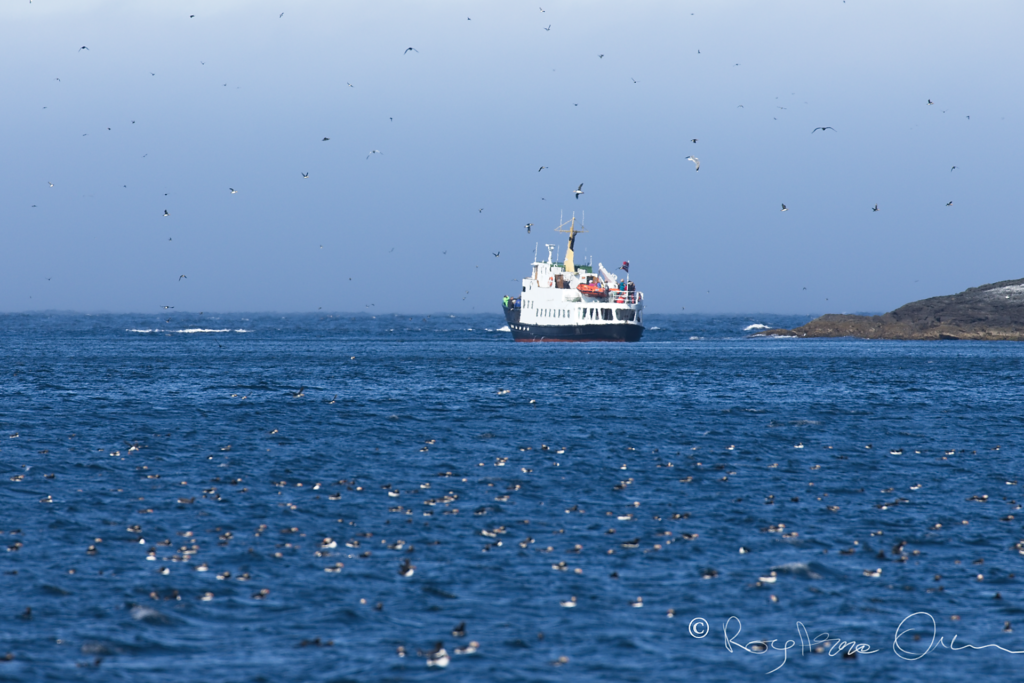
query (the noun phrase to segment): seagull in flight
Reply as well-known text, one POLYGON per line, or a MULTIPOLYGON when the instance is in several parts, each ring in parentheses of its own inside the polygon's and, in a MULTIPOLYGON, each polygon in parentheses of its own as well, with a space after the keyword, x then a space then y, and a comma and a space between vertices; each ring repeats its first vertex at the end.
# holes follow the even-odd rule
POLYGON ((578 200, 579 196, 585 193, 582 190, 583 184, 582 182, 574 193, 576 199, 578 200))
POLYGON ((328 137, 324 137, 322 140, 322 142, 328 141, 331 139, 328 137))
POLYGON ((409 51, 413 51, 418 53, 418 50, 413 47, 409 47, 402 53, 405 54, 409 52, 409 51))
POLYGON ((538 169, 538 173, 547 168, 549 167, 545 166, 542 166, 538 169))
POLYGON ((48 181, 47 180, 49 187, 53 188, 52 187, 54 186, 52 182, 48 181))
POLYGON ((639 82, 637 81, 631 77, 632 82, 635 84, 636 84, 639 82))
MULTIPOLYGON (((950 169, 950 173, 951 172, 957 168, 955 165, 950 169)), ((52 183, 51 186, 52 188, 52 183)))
POLYGON ((234 194, 238 192, 233 188, 229 188, 231 194, 234 194))
POLYGON ((89 49, 88 47, 83 45, 83 46, 80 47, 78 51, 86 50, 89 51, 89 49))
POLYGON ((307 388, 303 386, 296 392, 291 394, 291 396, 295 398, 304 397, 304 389, 307 388))
POLYGON ((169 217, 169 212, 165 209, 164 213, 163 214, 164 217, 169 217))
POLYGON ((782 207, 780 211, 783 212, 788 211, 788 210, 787 206, 783 203, 782 202, 781 207, 782 207))
POLYGON ((493 254, 495 257, 499 257, 500 255, 500 251, 496 253, 493 253, 493 254))
POLYGON ((175 307, 173 306, 169 306, 165 305, 161 307, 166 310, 167 309, 172 309, 175 307))
POLYGON ((698 139, 691 139, 690 141, 695 144, 698 142, 698 139))
POLYGON ((550 26, 544 28, 545 31, 550 31, 551 27, 551 25, 548 25, 550 26))
POLYGON ((932 105, 934 104, 932 100, 928 99, 927 102, 928 105, 932 105))
POLYGON ((179 281, 181 281, 183 279, 187 279, 187 276, 183 274, 179 276, 179 281))
POLYGON ((604 57, 604 54, 600 54, 598 55, 599 59, 600 59, 604 57))
POLYGON ((481 212, 485 209, 481 208, 477 211, 480 213, 483 213, 481 212))
POLYGON ((528 233, 529 234, 531 233, 531 229, 534 224, 532 223, 528 223, 524 226, 528 233))
POLYGON ((878 204, 876 203, 872 209, 873 212, 875 212, 879 211, 878 204))
POLYGON ((700 163, 698 158, 692 156, 688 156, 687 159, 695 163, 695 171, 699 171, 699 169, 700 163))
POLYGON ((835 129, 830 126, 826 127, 816 127, 813 131, 812 129, 812 134, 818 130, 826 130, 830 129, 834 131, 835 133, 835 129))
POLYGON ((382 154, 380 155, 384 154, 379 150, 374 149, 367 155, 366 159, 368 159, 374 154, 382 154))
POLYGON ((279 18, 283 18, 284 12, 283 12, 279 14, 279 18))
POLYGON ((946 205, 947 207, 952 205, 953 203, 952 199, 951 201, 949 201, 946 205))
POLYGON ((303 171, 302 176, 304 179, 308 179, 309 178, 309 174, 308 172, 304 172, 303 171))

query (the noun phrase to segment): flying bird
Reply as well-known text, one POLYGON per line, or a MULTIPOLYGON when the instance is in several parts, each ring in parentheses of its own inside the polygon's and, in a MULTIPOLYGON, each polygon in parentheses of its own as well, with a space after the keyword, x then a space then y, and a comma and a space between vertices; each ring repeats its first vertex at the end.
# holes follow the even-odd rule
MULTIPOLYGON (((951 167, 950 172, 951 172, 957 168, 955 165, 951 167)), ((52 187, 52 184, 51 185, 52 187)))
POLYGON ((282 18, 284 13, 283 12, 279 14, 279 18, 282 18))
POLYGON ((183 274, 179 276, 179 281, 183 279, 187 279, 187 276, 183 274))
POLYGON ((169 212, 165 209, 164 213, 163 214, 164 217, 169 217, 169 212))
POLYGON ((932 105, 934 104, 932 100, 928 99, 927 102, 928 105, 932 105))
POLYGON ((380 155, 384 154, 379 150, 374 149, 367 155, 366 159, 368 159, 374 154, 382 154, 380 155))
POLYGON ((635 84, 636 84, 639 82, 637 81, 631 77, 632 82, 635 84))
POLYGON ((946 205, 947 207, 952 205, 953 203, 952 199, 951 201, 949 201, 946 205))
POLYGON ((165 305, 161 307, 164 309, 172 309, 175 307, 173 306, 169 306, 165 305))
POLYGON ((480 213, 483 213, 481 212, 485 209, 481 208, 477 211, 480 213))
POLYGON ((78 51, 87 50, 88 52, 89 48, 86 46, 81 46, 78 51))
POLYGON ((528 223, 524 226, 528 233, 529 234, 531 233, 531 229, 534 224, 532 223, 528 223))
POLYGON ((582 182, 574 193, 576 199, 578 200, 579 196, 585 193, 582 190, 583 184, 582 182))
POLYGON ((782 207, 780 211, 784 212, 789 210, 788 209, 787 206, 783 203, 782 202, 781 207, 782 207))
POLYGON ((812 129, 812 134, 818 130, 826 130, 830 129, 834 131, 835 133, 835 129, 830 126, 826 127, 816 127, 813 131, 812 129))
POLYGON ((493 254, 495 257, 499 257, 500 255, 500 251, 496 253, 493 253, 493 254))
POLYGON ((875 212, 879 211, 878 204, 876 203, 872 209, 873 212, 875 212))
POLYGON ((541 166, 538 170, 538 172, 540 172, 545 169, 549 167, 546 166, 541 166))
POLYGON ((321 140, 324 141, 329 141, 330 139, 329 137, 325 137, 321 140))
POLYGON ((238 192, 233 188, 229 188, 231 194, 234 194, 238 192))
POLYGON ((418 53, 418 50, 413 47, 409 47, 402 53, 404 54, 408 53, 410 51, 414 51, 418 53))
POLYGON ((354 88, 354 86, 350 83, 347 82, 346 84, 350 87, 354 88))
POLYGON ((551 25, 548 25, 550 26, 544 28, 545 31, 550 31, 551 27, 551 25))
POLYGON ((700 163, 698 158, 692 156, 688 156, 687 159, 695 163, 695 171, 699 171, 699 169, 700 163))
POLYGON ((691 139, 690 141, 695 144, 698 142, 698 139, 691 139))
POLYGON ((309 178, 309 174, 308 172, 304 172, 303 171, 302 176, 304 179, 308 179, 309 178))
POLYGON ((49 187, 53 188, 52 187, 54 186, 52 182, 48 181, 47 180, 49 187))

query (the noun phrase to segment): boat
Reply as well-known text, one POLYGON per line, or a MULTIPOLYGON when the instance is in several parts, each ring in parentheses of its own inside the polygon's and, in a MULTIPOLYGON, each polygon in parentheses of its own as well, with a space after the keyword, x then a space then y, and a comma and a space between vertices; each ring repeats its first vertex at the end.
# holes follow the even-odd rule
POLYGON ((556 244, 546 244, 547 260, 538 260, 535 254, 530 277, 522 279, 521 292, 503 298, 503 309, 509 331, 516 342, 594 342, 598 341, 639 342, 643 333, 643 294, 630 279, 628 260, 619 268, 626 273, 621 279, 599 263, 595 273, 592 265, 575 265, 574 252, 576 235, 587 232, 581 222, 578 227, 574 217, 558 226, 555 231, 569 234, 565 258, 559 263, 555 257, 556 244))

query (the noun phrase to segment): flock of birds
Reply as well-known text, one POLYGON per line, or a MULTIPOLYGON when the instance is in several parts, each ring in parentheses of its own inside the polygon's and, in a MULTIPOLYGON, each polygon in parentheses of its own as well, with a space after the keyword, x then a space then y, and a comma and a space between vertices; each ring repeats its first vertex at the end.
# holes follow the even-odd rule
MULTIPOLYGON (((820 131, 824 133, 828 132, 837 133, 833 126, 823 125, 814 127, 811 131, 812 135, 820 131)), ((699 172, 701 168, 701 161, 696 155, 687 155, 685 159, 693 163, 695 172, 699 172)), ((579 200, 585 193, 583 189, 584 183, 580 183, 571 193, 575 200, 579 200)), ((415 46, 407 46, 402 51, 402 55, 413 55, 421 53, 415 46)), ((365 160, 369 160, 376 155, 384 156, 384 152, 379 149, 371 149, 366 155, 365 160)), ((532 228, 535 224, 528 221, 524 226, 528 234, 531 234, 532 228)), ((310 172, 301 170, 300 174, 302 179, 306 180, 310 179, 310 172)), ((162 214, 163 218, 172 218, 172 213, 165 207, 162 214)), ((78 49, 79 53, 91 51, 89 46, 81 45, 78 49)), ((870 209, 875 214, 881 210, 876 202, 870 209)), ((782 203, 780 211, 787 212, 790 208, 786 203, 782 203)), ((689 138, 689 142, 695 145, 699 142, 699 137, 689 138)), ((332 139, 328 136, 323 136, 320 141, 327 144, 332 139)), ((538 167, 538 173, 549 168, 546 164, 538 167)), ((228 192, 233 195, 239 192, 234 188, 228 188, 228 192)), ((549 25, 541 27, 547 32, 553 28, 549 25)), ((605 58, 605 53, 598 53, 597 57, 601 59, 605 58)), ((636 85, 640 82, 631 76, 630 80, 636 85)), ((950 200, 946 203, 946 207, 951 207, 954 201, 950 200)), ((934 105, 933 100, 927 99, 927 105, 934 105)), ((501 253, 493 251, 491 253, 496 257, 501 253)), ((284 17, 283 11, 278 17, 279 20, 284 17)), ((356 87, 351 83, 345 83, 349 87, 356 87)), ((958 167, 954 165, 950 170, 951 172, 958 167)), ((539 8, 540 12, 547 12, 543 8, 539 8)), ((49 187, 53 187, 53 183, 48 181, 49 187)), ((193 19, 197 16, 192 14, 189 19, 193 19)), ((168 241, 174 241, 169 236, 168 241)), ((442 253, 447 255, 447 249, 442 253)), ((478 209, 482 213, 484 208, 478 209)), ((466 20, 472 20, 468 16, 466 20)), ((740 66, 738 63, 733 66, 740 66)), ((152 71, 151 75, 156 75, 152 71)), ((368 308, 372 304, 367 304, 368 308)), ((179 278, 179 282, 183 279, 179 278)))

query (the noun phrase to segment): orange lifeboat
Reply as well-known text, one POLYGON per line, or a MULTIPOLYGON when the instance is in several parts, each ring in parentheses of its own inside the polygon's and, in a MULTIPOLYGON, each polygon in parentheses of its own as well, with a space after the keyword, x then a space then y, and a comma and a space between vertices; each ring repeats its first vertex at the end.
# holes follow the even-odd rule
POLYGON ((589 296, 603 298, 608 297, 608 291, 601 283, 588 283, 577 285, 577 290, 583 294, 589 296))

